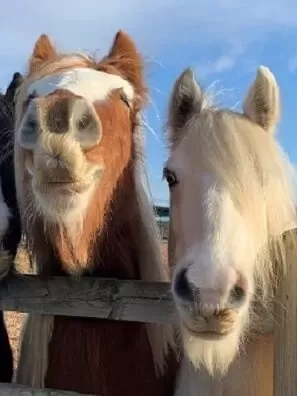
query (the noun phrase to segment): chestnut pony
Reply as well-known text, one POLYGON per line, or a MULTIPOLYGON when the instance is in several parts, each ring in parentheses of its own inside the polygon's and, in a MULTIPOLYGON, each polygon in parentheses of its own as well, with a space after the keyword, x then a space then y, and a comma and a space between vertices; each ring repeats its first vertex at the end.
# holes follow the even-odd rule
MULTIPOLYGON (((16 200, 15 185, 14 181, 13 152, 14 111, 14 96, 16 91, 22 82, 22 77, 20 73, 14 73, 13 77, 5 93, 0 95, 0 239, 1 243, 0 256, 0 279, 6 276, 10 269, 11 265, 15 258, 21 237, 21 229, 19 213, 16 200)), ((13 356, 6 327, 5 325, 3 312, 0 310, 0 382, 11 382, 13 375, 13 356)))
POLYGON ((241 113, 219 108, 212 104, 207 94, 196 81, 192 69, 186 69, 175 82, 170 99, 168 120, 169 156, 163 171, 170 190, 170 211, 169 260, 174 269, 172 288, 174 299, 180 318, 180 331, 185 354, 175 395, 180 396, 236 396, 272 396, 273 378, 273 343, 271 334, 255 337, 255 330, 261 330, 263 313, 269 314, 278 278, 285 271, 284 260, 283 232, 296 226, 296 219, 293 184, 295 177, 293 169, 274 136, 280 112, 280 97, 278 84, 268 68, 260 66, 254 81, 248 91, 241 113))
MULTIPOLYGON (((98 62, 83 53, 59 53, 46 35, 40 35, 29 61, 29 71, 16 99, 15 152, 15 173, 18 199, 25 234, 36 272, 42 276, 103 277, 123 279, 139 279, 149 281, 168 281, 168 271, 162 262, 155 218, 144 184, 143 159, 144 154, 140 115, 147 101, 147 89, 144 81, 143 62, 131 38, 119 30, 108 55, 98 62)), ((172 357, 172 372, 167 368, 166 355, 172 351, 174 337, 170 326, 58 316, 29 315, 23 333, 17 382, 35 387, 45 387, 108 396, 173 395, 175 361, 172 357)))

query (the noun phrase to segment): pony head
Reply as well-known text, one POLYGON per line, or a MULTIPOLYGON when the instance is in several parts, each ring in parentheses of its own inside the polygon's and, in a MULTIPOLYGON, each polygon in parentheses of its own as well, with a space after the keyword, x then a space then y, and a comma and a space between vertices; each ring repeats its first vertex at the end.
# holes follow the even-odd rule
MULTIPOLYGON (((143 61, 132 39, 120 30, 115 37, 109 53, 99 62, 83 53, 59 53, 46 34, 39 37, 29 61, 29 70, 16 97, 16 113, 14 154, 16 186, 24 233, 38 273, 54 274, 61 273, 77 276, 88 275, 113 277, 138 278, 148 281, 168 280, 166 268, 162 263, 155 219, 145 186, 143 160, 143 135, 140 127, 141 113, 147 101, 147 90, 144 80, 143 61)), ((147 324, 147 328, 156 367, 162 369, 171 331, 161 329, 159 325, 147 324)))
POLYGON ((265 67, 259 67, 256 77, 249 90, 243 105, 243 113, 238 113, 225 109, 220 109, 211 104, 207 95, 196 81, 192 69, 186 69, 175 82, 170 100, 168 122, 170 153, 164 169, 164 176, 170 188, 170 211, 169 260, 174 269, 172 284, 173 295, 180 317, 181 331, 186 353, 196 367, 203 366, 212 374, 225 372, 233 359, 249 326, 254 320, 255 306, 260 303, 265 307, 272 295, 276 277, 273 262, 276 253, 282 251, 282 233, 295 223, 295 207, 291 178, 292 170, 275 138, 275 132, 280 113, 280 97, 279 88, 273 74, 265 67))
MULTIPOLYGON (((16 97, 15 158, 16 175, 20 205, 23 205, 22 214, 30 212, 32 216, 41 216, 46 225, 55 225, 67 231, 70 240, 76 241, 84 219, 88 216, 88 227, 93 229, 88 238, 93 241, 95 234, 103 227, 106 208, 112 200, 113 193, 134 156, 133 150, 133 133, 138 121, 139 113, 146 101, 146 90, 143 79, 143 67, 142 60, 131 38, 123 32, 119 31, 107 56, 99 62, 82 53, 69 54, 59 53, 46 35, 40 35, 29 61, 29 71, 16 97)), ((87 250, 77 260, 82 262, 87 261, 87 250)))

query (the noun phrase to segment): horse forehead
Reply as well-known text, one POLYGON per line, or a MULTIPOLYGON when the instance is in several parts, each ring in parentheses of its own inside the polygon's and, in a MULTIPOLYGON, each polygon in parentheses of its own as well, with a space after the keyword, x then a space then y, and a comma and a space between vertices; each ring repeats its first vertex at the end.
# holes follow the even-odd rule
MULTIPOLYGON (((177 177, 180 177, 190 183, 190 185, 193 190, 197 190, 197 186, 205 191, 212 188, 216 185, 217 181, 217 177, 210 169, 206 168, 203 164, 199 150, 195 150, 195 147, 191 146, 191 140, 186 142, 184 141, 180 142, 170 154, 165 166, 177 173, 177 177)), ((195 142, 192 143, 195 145, 195 142)))
POLYGON ((92 104, 97 101, 103 101, 115 90, 122 89, 129 101, 133 101, 134 93, 133 86, 126 80, 120 76, 87 68, 76 68, 45 76, 32 82, 28 87, 27 94, 36 94, 43 97, 48 96, 58 90, 68 91, 73 94, 85 98, 90 103, 92 104))

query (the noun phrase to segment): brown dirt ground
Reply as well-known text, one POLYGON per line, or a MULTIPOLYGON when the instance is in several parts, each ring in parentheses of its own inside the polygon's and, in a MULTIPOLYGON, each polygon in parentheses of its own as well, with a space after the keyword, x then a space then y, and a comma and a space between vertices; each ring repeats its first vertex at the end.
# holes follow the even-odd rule
MULTIPOLYGON (((10 339, 11 345, 13 350, 15 367, 16 367, 18 361, 19 351, 19 340, 22 323, 25 315, 23 313, 13 312, 5 312, 5 319, 10 339)), ((16 259, 17 265, 18 270, 23 273, 30 273, 30 271, 27 254, 24 250, 20 248, 16 259)), ((163 258, 166 263, 167 259, 167 243, 162 242, 161 246, 162 254, 163 258)))
MULTIPOLYGON (((19 352, 19 340, 22 323, 25 314, 18 312, 11 311, 11 312, 6 311, 4 314, 5 319, 10 340, 13 351, 15 367, 18 360, 19 352)), ((25 250, 20 247, 16 259, 16 265, 18 270, 23 273, 30 273, 29 263, 27 255, 25 250)))

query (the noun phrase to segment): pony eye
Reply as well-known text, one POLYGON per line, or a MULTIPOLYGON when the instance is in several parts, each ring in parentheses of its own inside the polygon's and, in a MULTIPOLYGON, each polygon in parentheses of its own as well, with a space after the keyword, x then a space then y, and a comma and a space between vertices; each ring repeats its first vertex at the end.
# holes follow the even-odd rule
POLYGON ((176 185, 178 184, 178 181, 175 173, 166 168, 165 168, 163 173, 164 177, 165 178, 170 189, 171 189, 176 185))
POLYGON ((82 118, 78 121, 78 125, 77 125, 79 130, 84 130, 91 126, 92 122, 92 115, 88 113, 87 113, 82 116, 82 118))
POLYGON ((27 100, 28 103, 32 100, 38 97, 37 93, 34 89, 34 91, 28 95, 27 100))
POLYGON ((27 127, 32 128, 30 129, 35 129, 37 127, 37 123, 36 120, 33 119, 33 118, 29 118, 31 119, 28 119, 27 123, 27 127))
POLYGON ((120 98, 125 105, 130 109, 131 105, 127 97, 124 93, 121 93, 120 96, 120 98))
POLYGON ((33 91, 33 93, 30 93, 27 97, 24 103, 25 106, 27 107, 32 100, 38 97, 37 93, 35 92, 37 91, 33 91))

